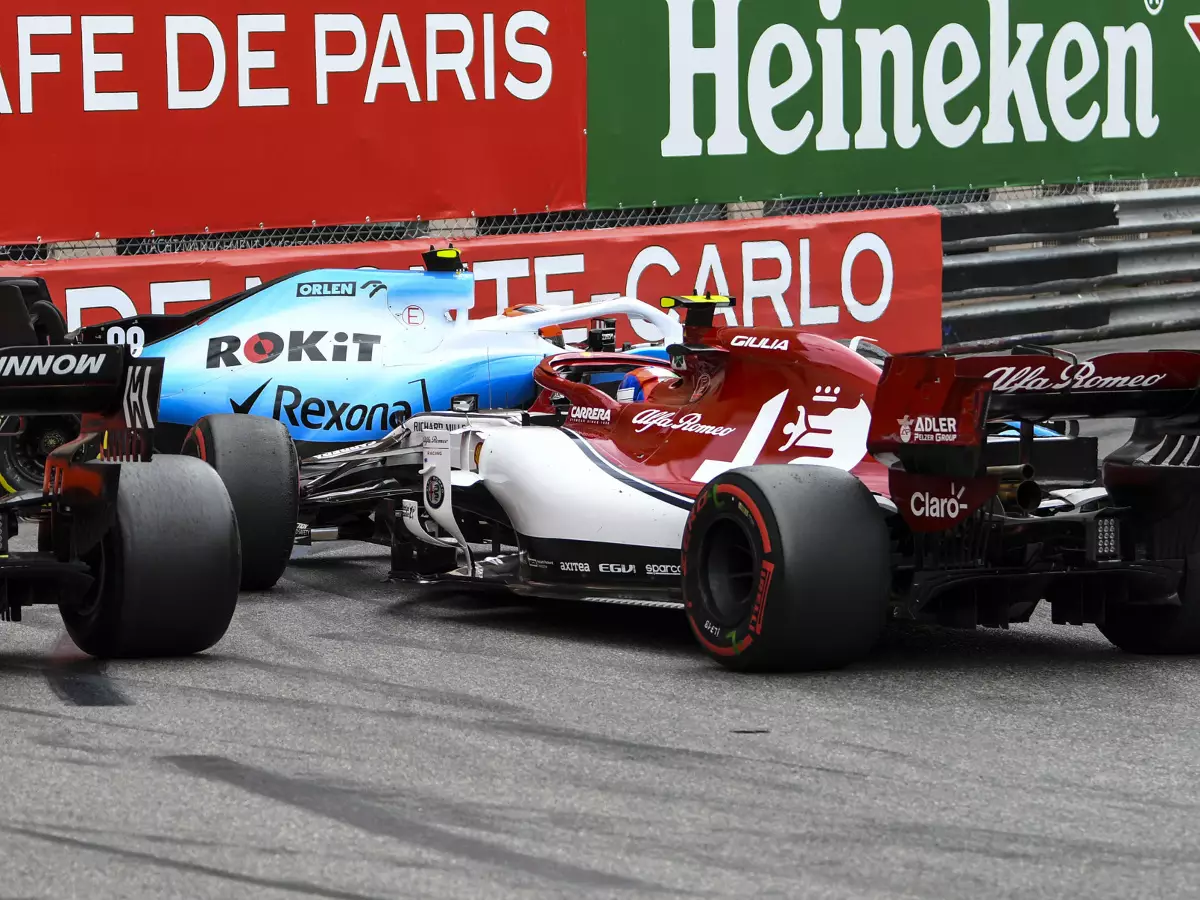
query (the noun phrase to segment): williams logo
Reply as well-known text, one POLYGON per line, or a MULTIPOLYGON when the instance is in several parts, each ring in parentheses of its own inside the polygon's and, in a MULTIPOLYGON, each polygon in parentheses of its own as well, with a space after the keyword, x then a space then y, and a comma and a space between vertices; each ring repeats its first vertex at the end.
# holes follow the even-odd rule
POLYGON ((279 334, 263 330, 243 342, 239 336, 229 335, 211 338, 208 343, 206 368, 234 367, 242 365, 244 361, 253 364, 269 363, 279 358, 286 352, 286 361, 345 362, 350 360, 350 344, 355 347, 353 362, 372 363, 374 349, 382 340, 380 335, 339 332, 333 334, 332 342, 326 340, 330 333, 326 331, 290 331, 287 341, 279 334))
POLYGON ((297 286, 297 297, 346 297, 355 296, 357 288, 355 282, 315 282, 313 283, 302 283, 297 286))

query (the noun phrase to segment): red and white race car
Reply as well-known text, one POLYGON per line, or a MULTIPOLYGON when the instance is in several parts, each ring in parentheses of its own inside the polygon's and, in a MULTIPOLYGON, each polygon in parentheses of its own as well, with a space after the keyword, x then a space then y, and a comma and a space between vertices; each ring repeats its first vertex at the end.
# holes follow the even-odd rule
POLYGON ((863 341, 841 342, 793 330, 716 327, 713 314, 730 298, 663 298, 687 316, 682 343, 669 348, 671 363, 618 353, 566 353, 546 359, 534 373, 543 392, 531 410, 419 414, 378 443, 326 456, 304 481, 309 496, 352 501, 363 493, 389 498, 393 576, 425 583, 504 585, 519 594, 682 606, 702 648, 735 669, 815 669, 841 666, 867 655, 888 618, 970 627, 1026 622, 1039 602, 1050 602, 1056 623, 1095 623, 1118 647, 1135 652, 1196 652, 1200 645, 1200 554, 1200 354, 1183 351, 1109 354, 1084 362, 1059 352, 1034 348, 1012 356, 892 358, 863 341), (1102 416, 1137 418, 1131 441, 1098 466, 1095 441, 1078 437, 1076 418, 1102 416), (1060 440, 1034 440, 1034 426, 1071 419, 1060 440))

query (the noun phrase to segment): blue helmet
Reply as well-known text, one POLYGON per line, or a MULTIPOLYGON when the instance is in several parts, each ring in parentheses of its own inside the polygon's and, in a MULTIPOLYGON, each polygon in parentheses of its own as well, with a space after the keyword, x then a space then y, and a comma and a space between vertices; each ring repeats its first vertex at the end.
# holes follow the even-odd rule
POLYGON ((647 393, 656 385, 665 380, 673 380, 679 378, 670 368, 647 366, 632 370, 627 374, 618 387, 617 398, 618 402, 645 402, 647 393))

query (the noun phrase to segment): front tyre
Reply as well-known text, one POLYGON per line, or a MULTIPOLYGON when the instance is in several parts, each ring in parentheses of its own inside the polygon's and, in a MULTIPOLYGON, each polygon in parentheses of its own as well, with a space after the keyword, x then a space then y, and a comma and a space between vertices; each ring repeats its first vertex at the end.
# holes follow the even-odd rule
POLYGON ((276 584, 287 566, 295 540, 299 492, 299 472, 296 448, 285 426, 274 419, 249 415, 220 414, 203 417, 187 434, 181 452, 204 460, 220 475, 234 507, 239 525, 242 559, 241 588, 250 591, 267 590, 276 584))
POLYGON ((839 668, 869 655, 886 621, 890 580, 888 532, 880 509, 868 490, 854 475, 829 467, 772 465, 730 470, 709 483, 696 499, 685 528, 683 543, 683 591, 688 621, 707 654, 728 668, 744 671, 801 671, 839 668))
POLYGON ((99 545, 84 557, 97 581, 80 604, 59 607, 67 633, 82 651, 101 658, 183 657, 209 649, 224 637, 236 608, 240 570, 239 538, 232 505, 216 473, 195 459, 162 455, 149 462, 122 465, 117 496, 116 522, 99 545))

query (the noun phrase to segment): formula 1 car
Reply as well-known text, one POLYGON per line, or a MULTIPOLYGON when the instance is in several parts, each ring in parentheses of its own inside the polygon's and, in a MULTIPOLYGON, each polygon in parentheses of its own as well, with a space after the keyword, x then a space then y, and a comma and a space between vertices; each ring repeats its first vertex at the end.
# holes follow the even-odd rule
POLYGON ((1002 357, 888 356, 864 341, 840 342, 792 330, 713 327, 713 309, 730 298, 664 298, 664 305, 688 311, 682 342, 669 347, 671 369, 654 377, 640 400, 620 399, 596 379, 661 366, 656 360, 625 354, 561 354, 542 361, 534 374, 542 394, 528 411, 418 414, 379 443, 328 455, 326 471, 303 488, 317 494, 368 485, 392 504, 392 576, 420 583, 502 587, 518 594, 681 606, 703 650, 735 670, 839 668, 868 654, 889 618, 971 628, 1023 622, 1045 600, 1056 623, 1095 623, 1116 646, 1132 652, 1198 652, 1200 644, 1200 353, 1115 353, 1082 362, 1066 353, 1031 348, 1002 357), (1099 467, 1094 444, 1033 439, 1038 422, 1100 416, 1137 418, 1133 437, 1099 467), (1091 459, 1064 465, 1062 447, 1091 450, 1091 459), (1039 451, 1058 474, 1048 483, 1037 477, 1039 451))
POLYGON ((196 653, 214 646, 226 632, 236 607, 241 563, 238 529, 231 499, 217 472, 197 459, 155 456, 152 448, 163 364, 160 359, 135 359, 126 347, 51 344, 35 331, 31 314, 18 288, 0 285, 0 409, 12 424, 29 415, 80 415, 81 434, 50 452, 41 485, 0 499, 0 619, 20 622, 23 607, 38 604, 58 604, 67 633, 84 652, 103 657, 177 656, 196 653), (37 552, 18 552, 9 546, 19 527, 19 513, 29 514, 38 530, 37 552))

